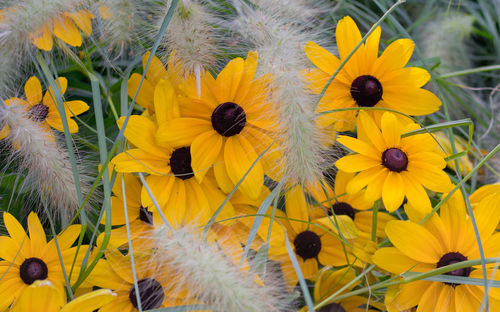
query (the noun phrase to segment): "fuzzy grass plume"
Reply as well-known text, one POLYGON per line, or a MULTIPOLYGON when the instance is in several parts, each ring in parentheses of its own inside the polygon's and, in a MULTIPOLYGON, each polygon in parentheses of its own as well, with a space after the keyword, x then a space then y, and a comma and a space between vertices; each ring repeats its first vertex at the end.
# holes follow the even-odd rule
POLYGON ((29 54, 38 49, 33 43, 34 40, 41 37, 43 32, 48 32, 52 41, 52 35, 57 33, 63 37, 68 37, 70 32, 66 32, 67 28, 75 25, 66 25, 64 19, 73 14, 72 19, 76 21, 77 26, 85 29, 90 32, 82 15, 78 12, 89 8, 89 0, 27 0, 19 1, 9 0, 3 1, 0 5, 0 55, 2 55, 2 60, 0 60, 0 84, 3 88, 8 85, 15 86, 15 78, 21 76, 23 68, 18 66, 18 64, 28 64, 27 59, 29 54), (61 21, 64 26, 58 29, 54 28, 54 21, 61 21))
POLYGON ((305 1, 272 0, 260 0, 255 2, 255 6, 250 6, 241 1, 234 2, 238 15, 233 24, 227 27, 239 33, 251 46, 259 51, 259 70, 264 73, 272 73, 272 81, 273 99, 277 106, 280 118, 281 132, 281 145, 283 149, 283 165, 285 169, 285 177, 294 182, 315 181, 321 173, 325 162, 323 147, 324 134, 316 125, 315 104, 318 98, 308 92, 302 77, 301 70, 309 66, 303 48, 304 44, 308 41, 313 40, 320 41, 321 28, 317 27, 311 22, 316 15, 323 10, 321 4, 313 5, 305 1))
MULTIPOLYGON (((167 57, 173 50, 176 61, 180 62, 183 66, 183 76, 194 74, 199 82, 201 73, 215 64, 215 55, 218 50, 215 44, 215 34, 212 25, 214 22, 214 18, 209 11, 196 0, 185 0, 179 2, 168 28, 163 38, 161 44, 166 53, 162 60, 167 64, 167 57)), ((164 7, 169 9, 170 5, 164 7)))
MULTIPOLYGON (((79 202, 67 151, 58 146, 52 137, 47 134, 38 124, 27 117, 25 109, 20 105, 12 104, 8 107, 2 102, 0 106, 0 126, 7 126, 11 129, 4 142, 8 142, 10 155, 6 159, 7 164, 16 163, 19 169, 24 175, 23 188, 41 198, 54 211, 55 215, 59 215, 62 221, 68 221, 79 206, 79 202)), ((84 184, 82 189, 88 189, 84 184)))
POLYGON ((236 260, 243 253, 240 245, 234 242, 234 237, 227 237, 225 241, 219 237, 217 243, 207 243, 196 230, 186 226, 171 233, 165 226, 156 230, 154 237, 156 244, 153 258, 156 265, 174 269, 180 280, 176 281, 179 288, 188 290, 188 298, 194 298, 202 304, 206 305, 208 310, 217 312, 234 311, 258 312, 265 311, 273 312, 294 310, 286 293, 277 283, 279 279, 275 276, 276 272, 266 271, 266 286, 261 283, 253 271, 245 272, 239 268, 236 260))

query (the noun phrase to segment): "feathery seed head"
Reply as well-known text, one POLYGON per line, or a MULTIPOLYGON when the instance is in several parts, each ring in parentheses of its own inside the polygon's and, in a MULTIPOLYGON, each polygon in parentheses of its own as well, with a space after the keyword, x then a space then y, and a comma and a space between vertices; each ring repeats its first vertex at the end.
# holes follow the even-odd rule
MULTIPOLYGON (((179 279, 178 289, 185 289, 189 290, 188 298, 195 298, 201 303, 207 305, 209 310, 220 312, 225 311, 290 311, 291 307, 290 302, 286 300, 286 293, 271 282, 279 279, 272 277, 264 279, 270 282, 264 286, 259 277, 252 271, 248 269, 248 265, 239 268, 238 263, 242 253, 241 245, 234 243, 234 238, 217 236, 215 241, 206 242, 195 228, 185 227, 172 232, 165 227, 160 227, 155 233, 154 237, 156 244, 153 258, 156 264, 165 266, 174 269, 179 279)), ((273 275, 277 272, 267 271, 267 275, 273 275)))
MULTIPOLYGON (((79 204, 68 153, 56 143, 57 138, 47 128, 43 128, 40 123, 30 118, 22 104, 10 102, 10 106, 0 105, 0 126, 5 137, 1 142, 10 145, 9 154, 5 164, 18 164, 18 168, 24 175, 23 184, 21 188, 29 191, 33 194, 40 197, 49 207, 54 209, 54 214, 60 216, 63 222, 67 222, 75 211, 79 208, 79 204)), ((81 182, 83 193, 89 186, 81 182)), ((86 177, 80 174, 82 181, 86 181, 86 177)))

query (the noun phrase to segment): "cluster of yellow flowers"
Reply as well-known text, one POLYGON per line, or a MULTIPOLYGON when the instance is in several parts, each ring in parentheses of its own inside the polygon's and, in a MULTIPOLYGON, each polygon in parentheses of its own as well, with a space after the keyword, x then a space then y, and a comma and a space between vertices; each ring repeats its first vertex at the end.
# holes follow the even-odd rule
MULTIPOLYGON (((186 228, 217 246, 244 275, 251 271, 250 265, 240 265, 250 252, 265 256, 267 263, 277 264, 272 271, 283 280, 282 291, 291 293, 300 281, 306 279, 314 285, 313 298, 317 311, 406 311, 417 307, 417 311, 477 311, 487 295, 491 312, 500 310, 500 289, 492 287, 487 293, 483 284, 410 279, 415 276, 450 265, 456 265, 442 273, 454 278, 500 279, 496 264, 482 264, 478 259, 497 257, 500 253, 500 233, 496 232, 500 219, 500 184, 485 185, 465 199, 459 187, 454 185, 445 169, 447 162, 436 137, 420 125, 415 117, 434 113, 442 106, 439 98, 423 87, 431 78, 425 69, 407 66, 415 46, 410 39, 395 40, 379 55, 380 27, 376 28, 359 47, 362 37, 354 21, 346 16, 338 22, 336 33, 338 57, 313 42, 306 43, 305 54, 316 68, 302 70, 309 92, 322 95, 316 109, 318 127, 333 134, 326 146, 343 145, 345 153, 316 181, 298 182, 286 178, 280 161, 285 151, 280 147, 279 117, 272 99, 272 72, 257 76, 258 52, 250 51, 245 58, 233 58, 215 77, 207 70, 198 76, 184 74, 174 52, 165 68, 158 58, 147 53, 143 56, 144 77, 136 72, 128 80, 128 94, 142 107, 141 114, 120 117, 117 123, 127 140, 121 152, 113 158, 109 167, 113 184, 110 214, 112 229, 95 238, 95 246, 81 245, 87 228, 75 223, 47 242, 45 230, 35 213, 28 215, 29 236, 11 213, 3 212, 3 219, 8 235, 0 237, 0 311, 134 311, 186 305, 211 304, 183 284, 173 285, 182 278, 174 264, 168 271, 157 254, 158 242, 158 232, 167 226, 173 233, 186 228), (373 281, 387 288, 384 298, 365 296, 373 281), (436 213, 432 201, 447 197, 436 213), (469 260, 479 261, 465 266, 458 265, 469 260)), ((25 98, 10 98, 4 104, 25 106, 27 117, 36 122, 51 136, 50 128, 65 131, 51 88, 43 95, 39 78, 31 77, 24 86, 25 98)), ((63 17, 52 29, 44 29, 33 38, 33 43, 44 51, 52 48, 52 33, 74 47, 82 43, 75 24, 89 36, 91 32, 91 12, 78 12, 63 17)), ((82 100, 63 102, 70 133, 79 132, 74 117, 90 110, 82 100)), ((253 282, 260 287, 275 283, 258 274, 253 282)), ((66 77, 56 80, 62 95, 67 87, 66 77)), ((7 124, 0 132, 0 139, 7 137, 10 130, 7 124)), ((451 168, 471 169, 462 164, 451 168)))

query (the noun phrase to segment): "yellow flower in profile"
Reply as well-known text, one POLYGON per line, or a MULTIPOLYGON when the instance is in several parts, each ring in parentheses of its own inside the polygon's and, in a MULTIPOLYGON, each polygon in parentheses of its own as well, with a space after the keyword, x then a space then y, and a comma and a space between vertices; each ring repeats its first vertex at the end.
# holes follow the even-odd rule
POLYGON ((180 117, 159 125, 156 137, 158 143, 171 145, 175 148, 191 146, 192 166, 197 181, 202 181, 209 169, 213 167, 218 184, 225 193, 230 192, 237 183, 242 180, 246 172, 251 169, 240 185, 240 190, 247 196, 254 200, 258 198, 264 185, 264 173, 269 174, 276 164, 277 154, 271 151, 264 154, 261 159, 257 160, 258 155, 273 143, 272 134, 275 128, 276 119, 273 105, 269 102, 268 77, 264 76, 254 79, 257 66, 257 53, 250 51, 245 61, 240 57, 231 60, 215 79, 207 71, 203 75, 201 81, 201 97, 197 98, 197 92, 193 89, 193 94, 179 99, 180 117))
MULTIPOLYGON (((42 87, 37 77, 33 76, 29 78, 24 87, 26 100, 18 98, 11 98, 4 101, 9 106, 14 104, 26 107, 26 114, 28 118, 38 123, 49 132, 50 127, 60 131, 64 131, 63 123, 55 102, 54 94, 51 87, 43 96, 42 101, 42 87)), ((65 111, 70 133, 74 133, 78 132, 78 126, 72 117, 86 112, 89 108, 87 104, 80 100, 64 101, 65 111)), ((64 95, 67 87, 67 79, 60 76, 56 82, 60 89, 61 95, 64 95)), ((9 133, 8 128, 3 128, 0 133, 0 139, 5 138, 9 133)))
POLYGON ((426 212, 431 210, 430 200, 424 188, 438 192, 448 192, 452 186, 449 176, 442 170, 446 165, 444 158, 435 152, 436 142, 429 134, 421 134, 405 137, 401 137, 403 133, 420 128, 415 124, 401 125, 393 114, 389 112, 384 113, 381 120, 381 127, 378 127, 374 120, 365 112, 361 111, 358 120, 358 139, 347 136, 340 136, 337 141, 358 154, 344 156, 334 164, 341 170, 353 173, 360 172, 347 183, 346 188, 347 193, 354 194, 366 187, 365 198, 372 200, 382 198, 385 207, 390 213, 400 207, 405 197, 412 206, 426 212))
MULTIPOLYGON (((429 81, 430 75, 426 70, 416 67, 404 67, 408 62, 413 52, 414 44, 410 39, 400 39, 391 43, 379 57, 379 43, 381 30, 378 26, 347 62, 332 82, 318 105, 317 112, 321 112, 333 109, 355 107, 376 107, 393 109, 409 115, 414 115, 418 116, 433 113, 439 109, 441 102, 432 92, 420 88, 429 81)), ((342 62, 362 39, 361 34, 356 24, 350 17, 346 16, 338 22, 336 30, 336 38, 340 59, 313 42, 308 42, 305 47, 305 51, 310 61, 319 69, 306 70, 306 76, 311 88, 314 92, 319 93, 342 62)), ((354 130, 356 110, 347 111, 325 114, 319 118, 321 124, 325 126, 334 123, 336 131, 354 130)), ((379 121, 381 116, 380 111, 373 111, 374 118, 379 121)))
POLYGON ((43 281, 37 280, 23 291, 20 297, 9 311, 14 312, 26 312, 30 311, 45 312, 91 312, 114 300, 116 296, 114 293, 107 289, 102 289, 91 292, 78 297, 66 304, 58 289, 49 281, 43 281))
MULTIPOLYGON (((380 268, 395 274, 401 274, 407 272, 425 272, 448 265, 480 258, 480 254, 471 220, 466 211, 466 206, 461 193, 457 192, 450 199, 441 206, 440 214, 434 214, 428 221, 421 225, 417 223, 425 215, 414 209, 406 209, 410 221, 391 220, 386 227, 386 233, 394 247, 381 248, 375 253, 373 260, 380 268)), ((386 298, 386 303, 390 311, 401 311, 418 305, 418 311, 478 311, 485 294, 482 284, 466 284, 418 280, 414 282, 402 284, 388 290, 386 298), (392 292, 397 292, 393 295, 388 295, 392 292)), ((500 233, 495 231, 497 225, 500 220, 500 197, 489 196, 481 201, 474 211, 477 226, 486 258, 497 257, 500 252, 500 233)), ((467 277, 479 279, 483 279, 483 271, 481 265, 453 270, 444 274, 453 277, 467 277)), ((500 288, 489 288, 490 311, 497 311, 500 303, 500 288)), ((500 275, 496 267, 488 265, 486 275, 496 281, 500 280, 500 275)))
MULTIPOLYGON (((23 291, 37 280, 50 282, 58 291, 63 301, 65 294, 64 290, 65 284, 65 279, 57 248, 54 239, 48 242, 43 228, 36 214, 32 211, 28 217, 29 237, 22 226, 11 214, 4 212, 3 217, 5 226, 10 236, 0 236, 0 258, 4 259, 0 263, 0 294, 0 311, 5 311, 10 304, 20 297, 23 291)), ((61 253, 66 273, 70 274, 73 270, 73 275, 80 270, 80 266, 84 253, 76 259, 73 269, 72 265, 75 259, 76 247, 71 247, 81 231, 81 225, 71 225, 63 232, 57 236, 58 247, 61 253)))
MULTIPOLYGON (((332 295, 356 278, 356 274, 355 270, 349 267, 334 269, 330 267, 325 267, 320 271, 318 272, 318 276, 315 281, 314 290, 314 299, 316 305, 332 295)), ((352 296, 338 301, 334 301, 323 306, 316 311, 321 312, 363 312, 367 311, 371 312, 380 311, 373 309, 367 309, 366 305, 370 304, 368 298, 357 296, 352 296)), ((359 281, 350 285, 342 292, 340 294, 346 293, 350 291, 359 284, 359 281)), ((307 307, 305 307, 299 312, 304 312, 308 311, 307 307)), ((372 304, 377 305, 377 302, 372 304)), ((381 308, 383 309, 383 304, 381 308)))
MULTIPOLYGON (((154 55, 145 74, 143 81, 136 98, 137 104, 143 107, 152 115, 155 111, 155 106, 154 102, 160 100, 164 96, 165 88, 158 88, 162 80, 167 80, 173 88, 176 93, 179 93, 179 87, 183 82, 183 78, 181 75, 182 69, 182 65, 175 56, 175 52, 172 52, 168 59, 167 69, 158 57, 154 55)), ((137 73, 133 73, 128 80, 128 94, 130 98, 134 98, 141 81, 142 75, 137 73)), ((143 68, 146 68, 147 62, 151 54, 149 51, 143 55, 142 62, 143 68)), ((193 77, 185 77, 186 80, 193 81, 193 77)))
POLYGON ((89 10, 80 10, 73 12, 66 12, 55 18, 53 18, 40 29, 37 31, 31 34, 31 42, 41 50, 50 51, 53 47, 53 35, 71 46, 78 47, 82 45, 82 37, 80 33, 80 30, 89 37, 92 32, 92 25, 91 20, 94 16, 89 10))

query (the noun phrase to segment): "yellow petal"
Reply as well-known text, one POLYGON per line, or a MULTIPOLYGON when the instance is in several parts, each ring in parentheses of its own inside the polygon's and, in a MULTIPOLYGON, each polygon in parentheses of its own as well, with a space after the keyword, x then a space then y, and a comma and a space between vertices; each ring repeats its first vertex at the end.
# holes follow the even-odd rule
POLYGON ((216 132, 212 130, 204 133, 198 136, 193 142, 191 146, 191 165, 197 180, 201 182, 208 171, 215 163, 220 153, 222 147, 223 141, 223 137, 216 132))
POLYGON ((29 78, 24 87, 26 97, 31 106, 41 103, 42 99, 42 87, 40 83, 40 82, 36 76, 33 76, 29 78))
POLYGON ((353 138, 348 136, 340 135, 337 140, 337 141, 345 146, 351 150, 358 153, 370 158, 380 160, 381 158, 381 152, 379 151, 373 146, 362 140, 353 138))
POLYGON ((414 47, 414 43, 409 39, 398 39, 390 44, 384 51, 380 57, 375 62, 373 66, 373 71, 378 73, 381 76, 388 72, 402 68, 406 65, 410 58, 413 52, 414 47))
MULTIPOLYGON (((43 104, 50 107, 57 107, 56 104, 56 99, 51 86, 50 85, 48 90, 45 94, 43 98, 43 104)), ((55 82, 60 92, 61 97, 65 94, 67 87, 67 83, 68 85, 67 79, 64 77, 59 77, 55 82)))
POLYGON ((1 129, 0 130, 0 140, 2 140, 9 136, 10 132, 10 127, 11 126, 7 125, 5 126, 1 129))
POLYGON ((382 248, 376 251, 373 257, 373 260, 375 264, 382 269, 395 274, 400 274, 410 271, 424 272, 434 268, 432 266, 419 263, 419 262, 407 256, 395 247, 388 247, 386 248, 382 248))
POLYGON ((375 167, 381 164, 381 160, 376 160, 360 154, 354 155, 348 155, 341 158, 335 162, 335 166, 341 170, 347 172, 352 173, 361 171, 375 167))
POLYGON ((77 28, 71 19, 67 17, 62 17, 55 20, 54 23, 54 35, 68 44, 77 47, 81 46, 82 42, 82 38, 77 28))
POLYGON ((223 153, 219 153, 219 155, 213 166, 214 170, 215 179, 216 179, 218 185, 225 194, 230 193, 234 187, 235 186, 228 174, 227 171, 224 160, 224 153, 222 152, 223 153))
POLYGON ((446 252, 438 240, 426 229, 422 226, 408 221, 403 221, 395 220, 387 223, 386 228, 386 233, 393 245, 401 251, 407 256, 417 261, 432 264, 436 264, 446 252))
POLYGON ((114 157, 111 162, 115 165, 115 170, 118 172, 130 173, 137 172, 142 172, 157 175, 166 174, 170 174, 170 168, 168 164, 168 158, 164 157, 160 157, 153 155, 147 151, 143 151, 139 149, 131 149, 123 152, 114 157))
POLYGON ((227 138, 224 149, 224 159, 228 175, 234 184, 236 184, 244 178, 240 185, 240 191, 249 197, 249 198, 254 200, 258 198, 262 190, 264 179, 264 174, 262 165, 260 161, 253 164, 257 158, 257 156, 251 143, 242 136, 236 135, 227 138), (244 177, 248 170, 250 170, 245 178, 244 177))
MULTIPOLYGON (((138 115, 131 115, 126 126, 124 133, 125 137, 135 146, 142 150, 142 151, 150 153, 152 157, 161 158, 169 158, 169 149, 162 148, 156 145, 156 139, 157 127, 155 123, 146 117, 138 115)), ((117 123, 119 128, 121 129, 125 120, 125 117, 121 117, 117 123)))
POLYGON ((64 306, 60 312, 91 312, 113 301, 117 298, 117 294, 108 289, 101 289, 88 293, 76 298, 64 306))
POLYGON ((45 25, 41 30, 36 32, 31 36, 31 40, 34 45, 40 49, 46 51, 51 51, 53 46, 53 43, 52 32, 49 26, 45 25))
POLYGON ((427 70, 417 67, 408 67, 404 68, 398 69, 388 73, 380 78, 380 82, 383 86, 384 96, 386 92, 400 92, 405 89, 414 88, 419 88, 426 84, 430 80, 430 75, 427 70))
POLYGON ((373 119, 368 113, 364 111, 360 111, 359 115, 358 124, 358 138, 368 143, 370 143, 381 153, 383 152, 388 148, 381 133, 378 126, 373 119))
POLYGON ((384 101, 389 108, 396 110, 409 115, 413 115, 417 116, 426 115, 436 112, 441 107, 441 100, 430 91, 423 89, 418 89, 408 88, 404 90, 400 89, 396 92, 389 90, 388 91, 384 90, 384 96, 383 94, 384 101))
POLYGON ((361 40, 362 39, 361 34, 355 22, 348 15, 340 20, 337 24, 336 35, 337 44, 339 53, 341 59, 345 59, 361 40))
POLYGON ((308 226, 309 217, 308 214, 308 205, 306 201, 305 195, 300 185, 296 185, 289 190, 285 194, 286 203, 285 207, 286 211, 286 215, 291 219, 306 221, 304 222, 298 222, 290 220, 292 226, 296 233, 300 233, 306 230, 308 226))
POLYGON ((64 303, 64 294, 53 285, 49 280, 40 281, 42 280, 36 281, 24 290, 10 311, 17 312, 35 311, 52 312, 59 312, 64 303))
POLYGON ((86 10, 82 10, 75 12, 71 12, 65 13, 65 15, 70 17, 77 26, 88 36, 90 36, 92 32, 92 25, 91 20, 94 16, 92 13, 86 10))
POLYGON ((31 249, 35 256, 41 257, 43 250, 47 243, 45 233, 43 228, 39 220, 37 215, 33 212, 31 212, 28 217, 28 223, 29 233, 31 241, 31 249))
POLYGON ((358 192, 368 184, 375 180, 379 175, 384 173, 387 174, 388 169, 380 165, 363 171, 359 173, 349 181, 346 187, 348 194, 354 194, 358 192))
POLYGON ((401 128, 394 114, 386 112, 382 116, 381 125, 382 135, 384 138, 387 147, 399 147, 400 144, 401 128))
POLYGON ((160 125, 156 134, 156 142, 163 147, 169 145, 175 148, 190 146, 197 137, 204 133, 213 131, 211 123, 207 120, 196 118, 176 118, 160 125))
POLYGON ((179 105, 175 91, 170 82, 166 80, 161 79, 157 84, 155 88, 154 95, 154 99, 155 115, 158 125, 168 122, 173 119, 180 117, 179 105))
POLYGON ((400 174, 395 172, 389 172, 386 178, 383 186, 382 195, 383 202, 386 209, 390 212, 392 212, 399 208, 403 202, 405 194, 404 185, 403 181, 400 174))
POLYGON ((244 62, 242 58, 237 58, 230 61, 226 66, 219 74, 216 80, 216 96, 219 103, 229 102, 233 102, 241 80, 243 74, 244 68, 244 62))
POLYGON ((155 91, 154 86, 147 79, 143 79, 141 87, 139 90, 139 85, 141 80, 141 74, 133 73, 128 81, 128 87, 127 91, 130 98, 133 99, 135 95, 137 93, 136 101, 136 103, 148 110, 154 113, 154 101, 153 103, 154 95, 153 97, 155 91), (138 89, 139 91, 138 94, 137 91, 138 89))
MULTIPOLYGON (((150 83, 154 86, 155 86, 159 83, 161 79, 167 79, 167 71, 163 65, 163 64, 159 58, 154 55, 148 68, 146 72, 146 77, 150 83)), ((151 54, 149 51, 144 54, 142 61, 143 68, 146 68, 147 62, 151 54)))
MULTIPOLYGON (((160 208, 165 207, 170 198, 171 193, 175 183, 175 176, 157 176, 151 175, 146 178, 146 182, 151 193, 160 208)), ((146 187, 143 187, 141 191, 141 201, 144 206, 148 208, 149 211, 157 210, 152 199, 147 191, 146 187)))
POLYGON ((403 180, 405 192, 409 204, 413 207, 417 209, 420 213, 425 214, 430 212, 432 208, 430 200, 425 190, 420 183, 413 178, 412 175, 405 171, 401 172, 403 180))
POLYGON ((332 75, 340 64, 340 60, 335 56, 331 53, 322 47, 312 41, 308 41, 304 48, 306 54, 310 61, 317 67, 327 74, 332 75))
POLYGON ((256 72, 258 59, 258 55, 256 51, 249 51, 247 57, 244 62, 244 67, 242 76, 237 90, 234 99, 234 103, 242 103, 247 96, 249 92, 252 88, 251 87, 256 72))

